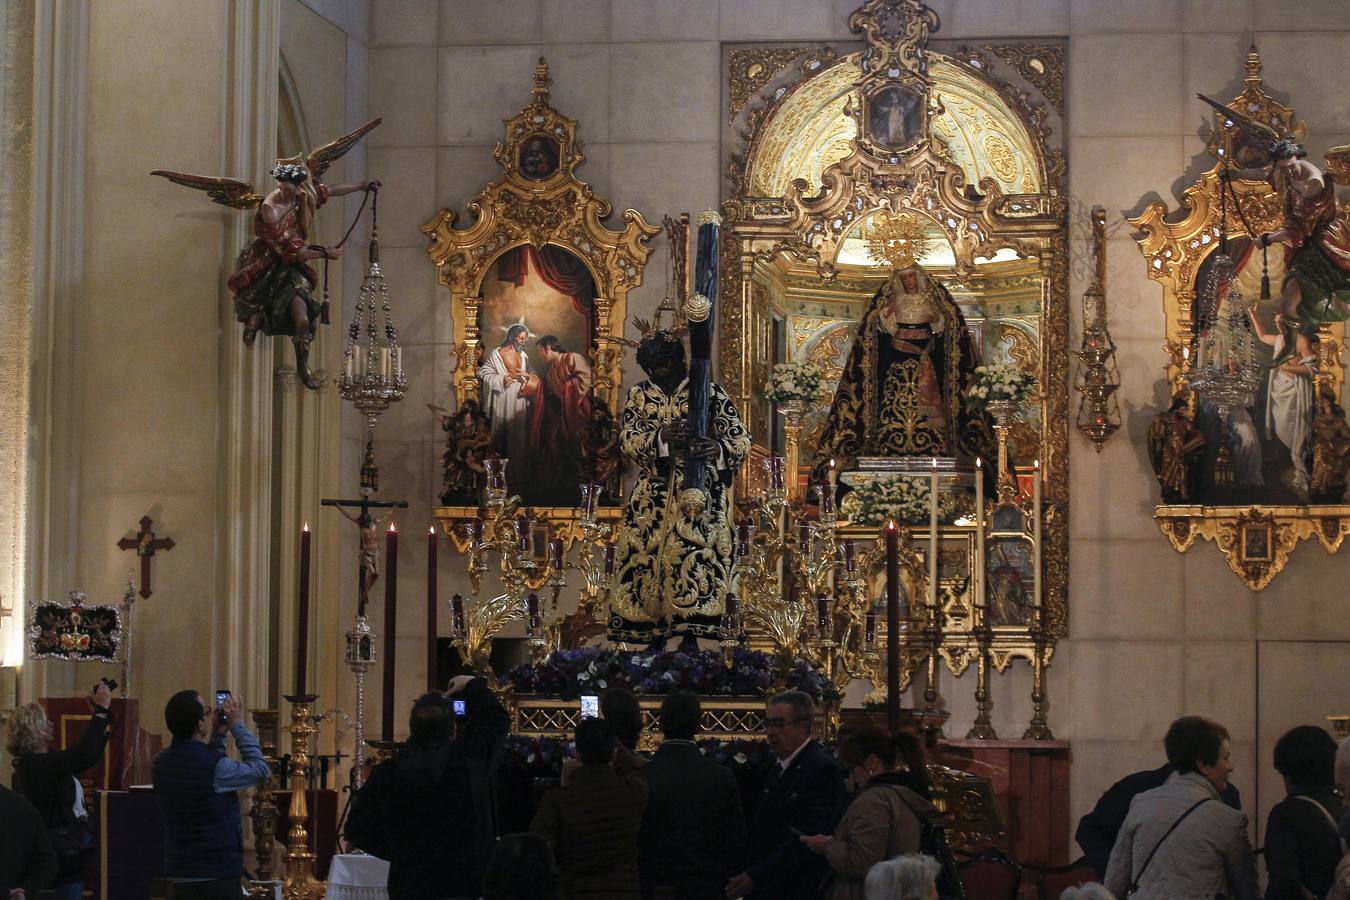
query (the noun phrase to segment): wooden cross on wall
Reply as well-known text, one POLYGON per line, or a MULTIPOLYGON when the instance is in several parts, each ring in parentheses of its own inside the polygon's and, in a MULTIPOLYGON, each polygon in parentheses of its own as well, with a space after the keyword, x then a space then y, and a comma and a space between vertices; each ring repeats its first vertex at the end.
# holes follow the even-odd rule
POLYGON ((175 544, 171 538, 157 539, 152 529, 153 522, 149 516, 143 516, 140 520, 140 532, 133 538, 121 538, 116 545, 124 551, 132 549, 136 550, 141 562, 141 581, 139 594, 142 600, 151 596, 151 559, 158 550, 171 550, 175 544))

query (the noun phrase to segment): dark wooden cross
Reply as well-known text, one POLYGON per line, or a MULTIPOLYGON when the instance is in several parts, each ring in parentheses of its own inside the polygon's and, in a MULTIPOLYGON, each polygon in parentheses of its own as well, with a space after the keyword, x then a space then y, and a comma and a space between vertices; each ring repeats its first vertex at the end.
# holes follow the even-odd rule
MULTIPOLYGON (((370 509, 402 509, 408 507, 408 502, 404 500, 394 501, 374 500, 364 493, 360 500, 350 500, 323 498, 320 505, 340 508, 359 509, 358 515, 352 520, 361 533, 362 549, 366 549, 364 541, 376 539, 374 534, 366 534, 376 523, 370 513, 370 509)), ((368 601, 366 572, 364 564, 364 553, 359 557, 361 561, 358 566, 358 615, 364 616, 368 601)))
POLYGON ((169 538, 157 539, 152 529, 153 522, 149 516, 143 516, 140 520, 140 532, 132 538, 121 538, 116 545, 124 551, 135 549, 141 561, 141 581, 139 593, 142 600, 152 595, 151 584, 151 559, 158 550, 168 551, 175 546, 175 542, 169 538))

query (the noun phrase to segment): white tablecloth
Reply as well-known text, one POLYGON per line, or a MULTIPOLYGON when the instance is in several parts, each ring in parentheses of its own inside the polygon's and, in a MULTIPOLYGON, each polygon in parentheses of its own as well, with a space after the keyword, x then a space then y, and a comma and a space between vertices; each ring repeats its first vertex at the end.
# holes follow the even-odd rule
POLYGON ((387 884, 389 868, 389 862, 364 854, 342 854, 333 856, 329 871, 326 895, 329 900, 388 900, 387 884))

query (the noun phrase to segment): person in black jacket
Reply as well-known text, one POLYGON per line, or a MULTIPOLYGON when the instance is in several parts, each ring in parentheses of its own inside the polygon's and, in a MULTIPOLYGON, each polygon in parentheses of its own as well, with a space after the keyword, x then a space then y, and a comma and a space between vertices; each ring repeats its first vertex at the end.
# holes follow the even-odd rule
POLYGON ((811 737, 815 706, 809 695, 799 691, 785 691, 770 699, 765 720, 767 743, 778 760, 770 764, 751 821, 746 855, 750 864, 729 881, 725 893, 729 899, 752 895, 758 900, 813 900, 819 896, 819 887, 828 870, 827 863, 804 848, 798 838, 802 834, 831 834, 847 798, 842 775, 833 757, 811 737))
MULTIPOLYGON (((17 710, 11 720, 7 749, 16 758, 12 786, 37 808, 48 830, 62 830, 92 849, 92 832, 88 827, 82 786, 76 776, 98 764, 103 754, 110 722, 111 691, 105 683, 100 683, 89 698, 93 714, 80 739, 68 749, 55 751, 49 749, 53 739, 52 725, 40 704, 29 704, 17 710)), ((85 861, 68 858, 53 888, 59 900, 80 900, 85 861)))
POLYGON ((53 849, 43 820, 37 809, 21 795, 0 785, 0 822, 4 823, 0 830, 4 837, 0 842, 0 899, 16 896, 15 891, 23 891, 26 897, 31 898, 52 884, 58 873, 57 857, 53 849))
POLYGON ((715 900, 723 896, 724 883, 736 870, 747 835, 738 784, 730 770, 701 754, 695 739, 701 723, 701 706, 696 694, 682 691, 667 695, 660 708, 659 723, 664 739, 643 772, 648 783, 648 799, 639 839, 639 871, 643 898, 651 898, 657 886, 673 886, 675 900, 715 900))
MULTIPOLYGON (((1075 834, 1075 839, 1084 853, 1083 860, 1094 869, 1099 879, 1104 879, 1110 855, 1134 797, 1142 793, 1162 786, 1172 774, 1178 771, 1179 741, 1175 721, 1164 740, 1164 748, 1169 761, 1160 768, 1133 773, 1112 785, 1101 797, 1093 809, 1081 819, 1075 834)), ((1219 794, 1224 803, 1236 810, 1242 810, 1239 790, 1231 783, 1219 794)))
POLYGON ((431 900, 435 898, 478 898, 496 834, 495 799, 492 779, 499 752, 509 732, 509 716, 484 680, 468 674, 453 678, 446 693, 431 691, 414 702, 410 719, 410 737, 393 758, 379 764, 353 800, 345 831, 349 843, 391 863, 387 887, 391 900, 431 900), (465 715, 457 721, 453 700, 465 700, 465 715))
POLYGON ((1337 745, 1329 734, 1321 727, 1306 725, 1293 728, 1278 740, 1274 749, 1274 767, 1283 777, 1287 796, 1270 810, 1265 833, 1265 854, 1268 879, 1265 900, 1299 900, 1306 895, 1304 889, 1316 897, 1324 897, 1330 889, 1336 867, 1342 855, 1338 824, 1343 809, 1333 778, 1337 745))

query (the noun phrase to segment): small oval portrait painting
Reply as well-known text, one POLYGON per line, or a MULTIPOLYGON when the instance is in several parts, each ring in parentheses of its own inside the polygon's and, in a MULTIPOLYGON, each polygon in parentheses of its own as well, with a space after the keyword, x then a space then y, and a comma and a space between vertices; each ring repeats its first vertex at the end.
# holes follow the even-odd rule
POLYGON ((518 164, 519 171, 528 179, 538 181, 545 180, 557 172, 559 164, 559 147, 557 142, 547 135, 536 134, 528 136, 520 145, 518 164))

